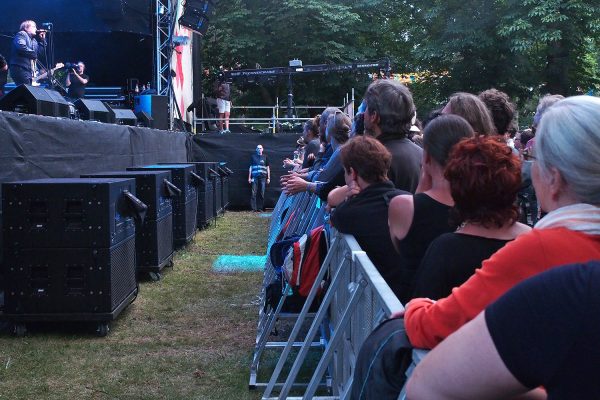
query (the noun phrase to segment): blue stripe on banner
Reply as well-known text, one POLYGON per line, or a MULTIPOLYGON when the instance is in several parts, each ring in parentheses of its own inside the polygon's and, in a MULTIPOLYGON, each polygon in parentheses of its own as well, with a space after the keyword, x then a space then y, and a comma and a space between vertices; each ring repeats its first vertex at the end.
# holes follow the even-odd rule
POLYGON ((213 264, 213 270, 216 272, 244 272, 263 271, 267 257, 266 255, 261 256, 253 255, 222 255, 217 258, 213 264))

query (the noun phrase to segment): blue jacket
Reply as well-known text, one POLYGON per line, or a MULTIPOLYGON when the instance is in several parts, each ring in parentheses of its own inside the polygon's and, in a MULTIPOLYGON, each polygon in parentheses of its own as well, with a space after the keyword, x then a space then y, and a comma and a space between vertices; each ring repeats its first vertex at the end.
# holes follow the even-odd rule
POLYGON ((35 38, 31 38, 25 31, 19 31, 14 37, 11 49, 10 66, 18 66, 31 71, 31 60, 35 60, 43 55, 45 51, 46 45, 46 41, 39 41, 35 38))

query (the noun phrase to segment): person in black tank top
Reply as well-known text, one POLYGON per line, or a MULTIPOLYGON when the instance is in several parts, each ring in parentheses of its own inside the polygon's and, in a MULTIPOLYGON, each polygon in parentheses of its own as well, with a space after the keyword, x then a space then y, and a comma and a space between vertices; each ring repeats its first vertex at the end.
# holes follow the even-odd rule
POLYGON ((390 204, 388 222, 391 236, 395 246, 399 250, 398 265, 400 277, 398 298, 404 304, 410 300, 416 273, 429 244, 438 236, 444 233, 454 231, 457 226, 449 224, 449 212, 454 203, 450 193, 450 185, 443 175, 444 167, 452 147, 462 139, 471 137, 475 134, 468 122, 461 117, 454 115, 443 115, 434 119, 424 129, 424 147, 421 180, 417 189, 417 194, 413 196, 405 195, 395 197, 390 204))
POLYGON ((452 288, 460 286, 481 266, 482 262, 490 257, 508 242, 520 234, 531 230, 528 226, 517 222, 518 212, 515 200, 521 185, 521 175, 520 162, 509 147, 498 137, 478 137, 462 141, 454 147, 445 169, 444 174, 450 185, 451 194, 455 202, 450 215, 452 222, 460 225, 457 232, 444 234, 433 240, 422 260, 416 280, 413 297, 427 297, 435 300, 449 296, 452 288))

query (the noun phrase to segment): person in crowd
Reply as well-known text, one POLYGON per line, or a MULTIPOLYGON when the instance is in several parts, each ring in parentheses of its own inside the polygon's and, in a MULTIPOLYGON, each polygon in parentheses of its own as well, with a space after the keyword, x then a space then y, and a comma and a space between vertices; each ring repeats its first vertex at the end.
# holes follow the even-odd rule
POLYGON ((85 72, 85 64, 80 60, 73 69, 72 67, 67 75, 66 80, 66 85, 68 89, 68 97, 72 99, 79 99, 85 97, 85 89, 89 81, 89 76, 85 72))
POLYGON ((324 169, 317 174, 308 177, 313 181, 308 181, 299 176, 294 176, 287 180, 284 187, 286 193, 292 195, 303 191, 307 191, 318 194, 325 201, 330 190, 326 193, 322 191, 325 183, 335 180, 337 184, 343 185, 343 169, 340 157, 341 146, 348 140, 351 127, 351 122, 349 117, 341 111, 329 115, 326 130, 326 136, 333 150, 334 150, 324 169))
POLYGON ((15 36, 12 43, 10 62, 10 74, 13 80, 16 85, 27 84, 31 84, 37 70, 36 62, 38 58, 43 56, 47 45, 45 38, 46 32, 42 30, 38 31, 36 23, 31 20, 27 20, 21 23, 19 32, 15 36))
POLYGON ((363 101, 366 105, 364 113, 364 126, 365 134, 375 137, 391 152, 392 159, 388 177, 398 189, 413 193, 418 186, 423 150, 408 138, 410 129, 416 118, 416 111, 412 97, 408 88, 397 81, 389 79, 380 79, 371 83, 365 93, 363 101))
POLYGON ((452 95, 444 108, 443 107, 442 113, 447 114, 454 114, 462 117, 467 120, 477 134, 482 135, 493 135, 497 133, 490 113, 484 102, 474 95, 469 93, 460 92, 452 95))
POLYGON ((452 294, 435 302, 426 298, 413 299, 406 307, 405 318, 406 331, 413 346, 421 348, 433 348, 449 335, 474 317, 505 292, 522 280, 556 266, 571 263, 584 262, 600 258, 600 167, 596 157, 600 152, 600 99, 589 96, 576 96, 558 102, 545 112, 538 129, 532 173, 532 180, 541 208, 548 213, 532 230, 519 236, 482 263, 481 267, 462 285, 452 290, 452 294))
POLYGON ((391 154, 380 142, 373 138, 366 136, 356 136, 342 146, 340 154, 344 170, 344 175, 346 186, 336 189, 329 193, 327 201, 328 207, 335 208, 331 215, 331 223, 340 232, 353 235, 360 246, 367 254, 391 289, 396 293, 400 279, 397 261, 398 255, 393 246, 387 224, 388 207, 390 199, 399 194, 408 193, 395 189, 393 183, 387 179, 387 174, 391 161, 391 154))
POLYGON ((316 117, 305 122, 304 126, 303 135, 305 143, 307 143, 304 150, 304 157, 302 165, 302 169, 309 168, 314 164, 315 160, 320 148, 319 131, 320 120, 321 116, 317 115, 316 117))
POLYGON ((454 232, 444 233, 431 242, 421 262, 417 276, 413 297, 425 297, 436 299, 448 296, 453 288, 459 286, 467 280, 483 262, 507 243, 523 233, 527 232, 532 228, 517 222, 519 215, 515 200, 521 185, 521 162, 499 137, 475 137, 462 140, 452 150, 444 170, 444 176, 449 183, 450 191, 454 204, 450 212, 452 224, 460 227, 454 232))
POLYGON ((483 101, 491 115, 494 126, 497 134, 505 136, 507 135, 514 117, 515 111, 515 107, 507 94, 494 88, 482 92, 478 95, 479 99, 483 101))
POLYGON ((293 159, 287 158, 283 159, 283 168, 290 168, 294 171, 299 171, 302 167, 303 162, 304 158, 304 154, 306 145, 302 136, 296 142, 297 146, 293 153, 293 159))
POLYGON ((3 90, 4 90, 4 86, 7 82, 8 69, 8 65, 5 58, 0 53, 0 97, 2 97, 4 93, 3 90))
POLYGON ((351 138, 355 136, 360 136, 364 135, 364 112, 360 112, 355 115, 354 120, 352 124, 352 128, 350 134, 351 138))
POLYGON ((262 211, 264 208, 264 198, 266 186, 270 183, 270 167, 268 157, 263 154, 264 148, 260 143, 256 148, 256 152, 252 156, 249 171, 248 181, 251 186, 251 207, 252 211, 262 211))
POLYGON ((449 212, 454 203, 451 195, 449 182, 444 178, 444 169, 452 147, 464 138, 473 137, 474 132, 468 122, 459 116, 451 115, 444 115, 435 119, 428 124, 424 131, 423 170, 422 179, 430 182, 428 190, 412 195, 401 195, 393 198, 389 207, 389 219, 388 224, 393 243, 399 251, 398 267, 401 271, 401 282, 399 282, 399 299, 404 305, 411 298, 415 277, 422 258, 431 242, 442 233, 454 231, 457 226, 449 224, 449 212))
POLYGON ((600 315, 600 261, 591 261, 585 264, 574 264, 555 268, 527 279, 514 287, 424 357, 414 371, 407 384, 407 399, 487 399, 512 398, 524 393, 528 398, 569 399, 600 399, 600 382, 597 378, 597 367, 600 363, 600 352, 597 345, 600 340, 600 324, 595 316, 600 315), (545 390, 532 390, 542 385, 545 390))

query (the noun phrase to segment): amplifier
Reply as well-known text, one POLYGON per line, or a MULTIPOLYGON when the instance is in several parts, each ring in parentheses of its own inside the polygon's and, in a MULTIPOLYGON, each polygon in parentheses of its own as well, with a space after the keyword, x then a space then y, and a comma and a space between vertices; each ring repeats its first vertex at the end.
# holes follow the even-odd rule
POLYGON ((135 237, 132 235, 115 246, 108 248, 5 248, 5 304, 4 313, 10 319, 24 321, 88 321, 108 321, 114 319, 131 301, 137 292, 135 257, 135 237))
POLYGON ((109 248, 123 241, 135 233, 134 217, 144 211, 137 208, 139 200, 135 197, 136 184, 134 179, 107 178, 60 178, 58 179, 43 179, 6 183, 2 184, 2 198, 4 247, 33 248, 53 247, 58 248, 90 247, 97 248, 102 247, 109 248))
POLYGON ((179 193, 179 189, 171 183, 171 175, 170 171, 154 171, 146 170, 144 171, 110 171, 81 175, 82 178, 124 178, 135 179, 136 183, 136 196, 149 207, 145 218, 156 220, 172 213, 172 198, 179 193))

